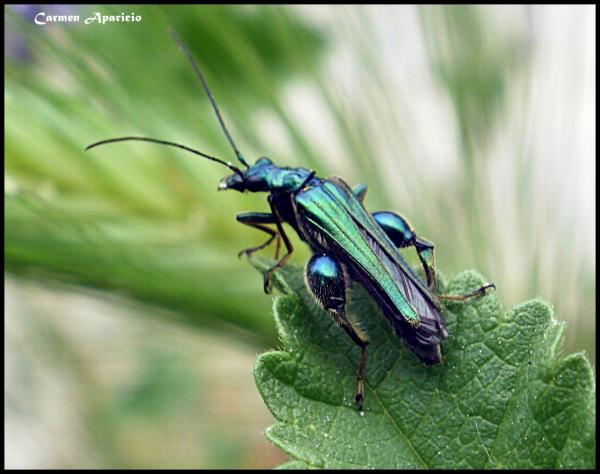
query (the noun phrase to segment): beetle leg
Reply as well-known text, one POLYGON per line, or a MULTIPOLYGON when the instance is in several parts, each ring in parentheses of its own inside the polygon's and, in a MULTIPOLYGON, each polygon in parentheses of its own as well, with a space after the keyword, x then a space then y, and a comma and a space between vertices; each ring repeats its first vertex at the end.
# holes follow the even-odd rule
POLYGON ((276 240, 275 261, 279 259, 280 250, 281 246, 281 237, 279 233, 277 233, 276 240))
MULTIPOLYGON (((434 259, 434 245, 430 242, 422 238, 418 237, 406 219, 395 213, 387 211, 381 211, 371 214, 375 220, 395 245, 399 248, 403 248, 414 246, 425 271, 428 286, 433 292, 436 287, 436 283, 434 259)), ((439 300, 456 301, 465 301, 473 297, 482 296, 495 289, 494 283, 486 283, 484 286, 466 295, 438 295, 439 300)))
POLYGON ((360 183, 353 190, 353 192, 360 202, 363 202, 368 189, 368 185, 360 183))
POLYGON ((435 290, 436 284, 434 260, 434 245, 430 242, 417 236, 407 220, 398 214, 388 211, 382 211, 371 214, 375 220, 391 240, 396 247, 403 248, 414 246, 425 272, 428 287, 432 290, 435 290))
POLYGON ((418 256, 425 271, 428 287, 433 291, 436 287, 435 267, 434 258, 434 245, 430 242, 417 236, 414 246, 415 246, 418 256))
POLYGON ((293 251, 293 247, 289 239, 285 233, 282 226, 282 219, 277 208, 273 202, 271 195, 268 195, 268 201, 275 219, 275 223, 277 227, 277 230, 283 241, 286 248, 286 254, 273 266, 267 270, 264 276, 264 290, 267 294, 271 292, 271 274, 282 267, 290 257, 293 251))
POLYGON ((367 347, 369 343, 366 336, 358 326, 353 324, 347 319, 345 311, 346 299, 346 287, 347 279, 339 262, 330 256, 322 254, 314 254, 309 261, 306 268, 306 281, 311 292, 320 305, 330 313, 338 325, 343 328, 350 337, 361 349, 361 354, 357 378, 357 390, 355 400, 358 408, 361 412, 364 399, 364 391, 365 371, 367 356, 367 347))
POLYGON ((484 296, 488 293, 495 290, 496 288, 495 284, 489 282, 484 285, 476 290, 470 293, 462 295, 437 295, 438 299, 445 301, 465 301, 475 297, 479 297, 484 296))
POLYGON ((238 257, 245 255, 249 255, 266 247, 277 237, 276 259, 278 258, 279 248, 279 234, 274 230, 264 225, 265 224, 275 224, 276 220, 275 216, 269 213, 250 212, 248 213, 241 213, 236 216, 237 221, 241 223, 263 231, 270 234, 270 238, 264 243, 258 246, 248 248, 239 252, 238 257))

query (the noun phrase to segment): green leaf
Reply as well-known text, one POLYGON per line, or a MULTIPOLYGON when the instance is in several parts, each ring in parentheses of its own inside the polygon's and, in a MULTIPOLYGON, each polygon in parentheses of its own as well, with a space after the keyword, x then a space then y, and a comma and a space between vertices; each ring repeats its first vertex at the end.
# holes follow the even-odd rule
MULTIPOLYGON (((504 313, 495 293, 467 303, 449 303, 443 312, 451 334, 442 347, 445 363, 428 367, 407 350, 366 292, 356 284, 350 292, 349 314, 353 314, 371 339, 366 374, 366 399, 363 413, 357 412, 354 403, 359 350, 326 312, 317 306, 305 289, 301 268, 287 267, 279 272, 275 285, 288 294, 275 298, 274 313, 283 349, 259 355, 255 369, 255 379, 261 395, 278 422, 266 431, 267 438, 294 458, 281 468, 315 467, 326 468, 590 468, 595 466, 595 384, 592 369, 583 353, 557 358, 565 324, 556 320, 549 305, 539 300, 530 300, 504 313)), ((467 292, 480 286, 485 281, 477 272, 467 270, 447 285, 440 279, 440 292, 451 294, 467 292)), ((267 264, 254 261, 263 272, 267 264)))

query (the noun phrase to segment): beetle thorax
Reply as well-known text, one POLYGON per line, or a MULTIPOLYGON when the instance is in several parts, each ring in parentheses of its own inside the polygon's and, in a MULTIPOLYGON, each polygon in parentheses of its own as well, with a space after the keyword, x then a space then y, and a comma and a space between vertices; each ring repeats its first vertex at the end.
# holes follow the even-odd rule
POLYGON ((310 170, 303 168, 281 168, 274 165, 273 164, 266 174, 265 179, 269 191, 278 192, 292 192, 300 189, 300 187, 304 184, 311 174, 310 170))
POLYGON ((274 164, 267 158, 260 158, 257 162, 250 166, 247 170, 243 172, 243 176, 236 174, 225 178, 219 185, 219 189, 234 189, 241 192, 245 191, 254 192, 292 192, 298 190, 307 180, 311 175, 311 171, 305 168, 299 168, 280 167, 274 164))

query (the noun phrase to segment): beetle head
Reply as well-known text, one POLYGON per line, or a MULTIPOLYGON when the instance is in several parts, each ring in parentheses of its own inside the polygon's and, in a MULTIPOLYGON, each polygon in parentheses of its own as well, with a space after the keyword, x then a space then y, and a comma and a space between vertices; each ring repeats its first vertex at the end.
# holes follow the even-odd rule
POLYGON ((218 189, 223 190, 233 189, 240 192, 248 191, 251 192, 262 192, 270 190, 270 173, 274 165, 270 159, 263 157, 258 160, 246 170, 240 173, 235 173, 224 178, 219 184, 218 189))

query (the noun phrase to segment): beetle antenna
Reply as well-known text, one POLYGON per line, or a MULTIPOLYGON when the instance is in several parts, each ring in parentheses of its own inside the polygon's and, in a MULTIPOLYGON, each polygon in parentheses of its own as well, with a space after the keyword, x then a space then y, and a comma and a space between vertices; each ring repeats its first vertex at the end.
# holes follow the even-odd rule
POLYGON ((173 37, 192 65, 210 101, 221 127, 225 134, 239 161, 249 169, 249 165, 237 147, 232 137, 225 124, 223 117, 210 89, 203 73, 201 69, 194 59, 191 53, 175 30, 171 30, 173 37))
POLYGON ((224 165, 237 174, 243 179, 243 174, 241 170, 230 163, 210 155, 204 153, 183 145, 173 142, 151 138, 132 136, 124 137, 108 139, 96 142, 89 145, 84 149, 86 151, 98 146, 123 141, 144 141, 164 145, 176 147, 205 158, 209 160, 217 162, 224 165))

